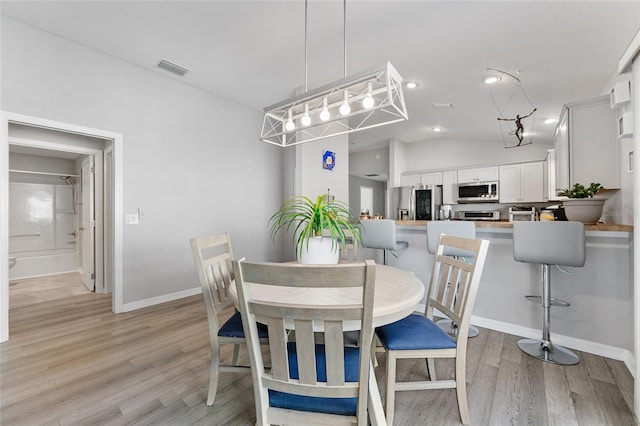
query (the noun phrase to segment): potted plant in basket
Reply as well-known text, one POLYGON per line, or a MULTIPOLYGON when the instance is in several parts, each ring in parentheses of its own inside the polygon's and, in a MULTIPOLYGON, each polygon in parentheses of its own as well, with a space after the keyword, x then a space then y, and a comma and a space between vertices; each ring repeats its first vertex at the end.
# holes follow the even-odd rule
POLYGON ((605 189, 601 184, 593 182, 587 187, 579 183, 575 183, 572 188, 560 191, 557 195, 565 196, 570 199, 564 200, 563 203, 565 214, 568 220, 577 221, 587 224, 592 224, 597 223, 602 214, 602 210, 606 199, 601 199, 593 198, 597 193, 605 189))
POLYGON ((361 244, 361 237, 358 219, 354 216, 346 203, 332 200, 328 193, 318 196, 315 201, 305 196, 294 196, 284 201, 278 210, 269 220, 270 232, 272 239, 282 228, 294 231, 294 240, 296 248, 296 254, 301 263, 338 263, 339 255, 339 246, 344 245, 350 233, 355 243, 361 244))

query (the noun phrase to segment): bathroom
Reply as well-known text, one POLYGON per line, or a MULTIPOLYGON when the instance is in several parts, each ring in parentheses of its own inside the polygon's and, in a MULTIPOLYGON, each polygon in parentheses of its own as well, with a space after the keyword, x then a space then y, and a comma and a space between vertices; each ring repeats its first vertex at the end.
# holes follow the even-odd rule
POLYGON ((82 165, 90 156, 58 151, 28 149, 17 145, 11 145, 9 156, 9 255, 10 265, 9 280, 78 271, 81 265, 80 246, 80 233, 82 213, 82 187, 81 183, 82 165))

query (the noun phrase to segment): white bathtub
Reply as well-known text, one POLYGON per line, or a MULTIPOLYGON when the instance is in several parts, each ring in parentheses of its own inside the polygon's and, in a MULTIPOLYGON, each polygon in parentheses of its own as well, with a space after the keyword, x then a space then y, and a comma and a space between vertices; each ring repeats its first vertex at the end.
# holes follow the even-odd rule
POLYGON ((17 253, 9 255, 10 259, 15 257, 15 265, 9 269, 9 279, 15 279, 57 274, 69 272, 74 272, 79 270, 79 255, 77 252, 69 253, 45 255, 35 255, 32 253, 17 253))

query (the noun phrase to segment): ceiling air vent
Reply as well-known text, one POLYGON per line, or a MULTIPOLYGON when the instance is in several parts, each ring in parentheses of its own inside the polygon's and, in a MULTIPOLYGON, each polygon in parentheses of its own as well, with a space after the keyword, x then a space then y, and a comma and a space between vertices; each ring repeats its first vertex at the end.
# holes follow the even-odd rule
POLYGON ((166 60, 161 60, 157 65, 157 67, 163 69, 179 76, 184 76, 189 70, 185 68, 170 62, 166 60))
POLYGON ((366 177, 377 177, 380 175, 376 173, 372 173, 374 174, 365 174, 366 177))

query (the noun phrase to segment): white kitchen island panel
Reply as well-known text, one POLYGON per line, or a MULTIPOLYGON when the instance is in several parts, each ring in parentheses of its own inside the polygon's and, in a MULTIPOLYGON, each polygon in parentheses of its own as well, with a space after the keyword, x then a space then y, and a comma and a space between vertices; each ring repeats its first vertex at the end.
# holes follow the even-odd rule
MULTIPOLYGON (((629 367, 633 357, 633 232, 629 230, 588 230, 594 227, 587 227, 587 259, 584 268, 563 267, 570 275, 552 267, 551 272, 552 297, 568 301, 572 306, 565 308, 552 306, 551 321, 552 341, 576 349, 625 361, 629 367)), ((491 241, 478 296, 474 307, 472 324, 525 337, 540 338, 542 325, 542 309, 540 305, 525 299, 524 295, 541 295, 541 266, 518 262, 513 259, 513 229, 502 222, 493 227, 487 223, 478 224, 477 237, 491 241)), ((426 223, 398 224, 397 239, 409 242, 409 248, 398 253, 398 257, 387 254, 387 264, 413 272, 428 286, 434 256, 427 252, 426 223)), ((360 258, 373 258, 378 262, 382 262, 381 251, 363 249, 360 258)))

